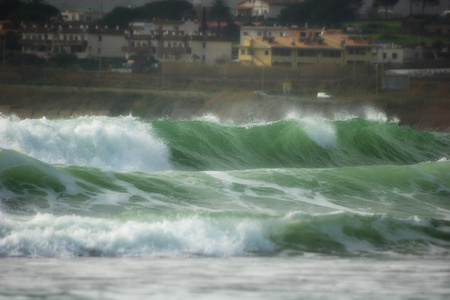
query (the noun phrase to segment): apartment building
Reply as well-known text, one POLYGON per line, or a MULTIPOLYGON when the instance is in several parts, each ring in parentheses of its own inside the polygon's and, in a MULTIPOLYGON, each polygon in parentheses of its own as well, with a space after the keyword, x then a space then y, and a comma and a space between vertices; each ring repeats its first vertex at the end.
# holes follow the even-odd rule
POLYGON ((198 32, 197 22, 189 21, 160 21, 152 23, 134 23, 130 26, 130 30, 126 32, 127 45, 121 49, 126 53, 126 57, 130 57, 138 55, 151 55, 163 60, 186 61, 200 61, 208 63, 213 63, 222 60, 230 60, 232 49, 232 39, 215 34, 203 34, 198 32))
POLYGON ((304 64, 326 63, 341 64, 353 64, 357 65, 361 64, 376 63, 377 59, 377 50, 379 46, 371 41, 369 37, 361 36, 347 35, 334 31, 328 33, 324 30, 310 29, 292 29, 287 31, 285 36, 252 36, 248 35, 244 37, 244 43, 238 45, 239 51, 239 61, 245 64, 260 66, 275 66, 298 67, 304 64))
POLYGON ((77 56, 77 58, 100 57, 120 58, 125 56, 122 52, 122 47, 126 44, 124 36, 124 31, 117 28, 113 29, 95 27, 91 28, 87 25, 80 25, 75 27, 71 26, 60 26, 57 27, 53 26, 46 26, 42 27, 34 26, 22 26, 22 35, 21 44, 23 53, 34 54, 43 57, 47 57, 59 53, 69 53, 77 56))

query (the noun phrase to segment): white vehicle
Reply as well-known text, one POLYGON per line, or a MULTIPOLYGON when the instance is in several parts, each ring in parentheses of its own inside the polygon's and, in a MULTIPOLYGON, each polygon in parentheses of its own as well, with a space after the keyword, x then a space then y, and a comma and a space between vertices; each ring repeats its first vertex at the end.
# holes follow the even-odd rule
POLYGON ((333 99, 333 96, 330 95, 326 93, 320 92, 317 95, 317 99, 333 99))

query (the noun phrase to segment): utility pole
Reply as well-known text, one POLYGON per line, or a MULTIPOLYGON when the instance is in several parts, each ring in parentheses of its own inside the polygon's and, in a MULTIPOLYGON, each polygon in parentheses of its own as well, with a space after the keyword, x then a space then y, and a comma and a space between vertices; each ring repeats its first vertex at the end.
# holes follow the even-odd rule
POLYGON ((264 63, 262 66, 262 85, 261 90, 263 93, 264 89, 264 63))
POLYGON ((6 35, 5 33, 3 40, 3 68, 5 68, 6 64, 6 35))
POLYGON ((99 73, 101 73, 102 65, 102 38, 101 31, 99 37, 98 35, 99 45, 98 51, 99 53, 99 73))

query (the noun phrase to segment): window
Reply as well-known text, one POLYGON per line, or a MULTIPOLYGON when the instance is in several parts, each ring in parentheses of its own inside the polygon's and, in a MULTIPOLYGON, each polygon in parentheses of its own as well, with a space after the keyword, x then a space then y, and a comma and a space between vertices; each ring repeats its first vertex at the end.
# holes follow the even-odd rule
POLYGON ((392 53, 392 59, 397 59, 398 58, 398 54, 396 53, 392 53))
POLYGON ((204 48, 206 48, 206 43, 204 41, 202 44, 203 49, 204 48))
POLYGON ((365 55, 366 53, 366 48, 356 48, 355 51, 356 54, 359 55, 365 55))
POLYGON ((298 56, 303 57, 316 57, 318 54, 319 53, 315 50, 299 50, 298 52, 298 56))
POLYGON ((300 35, 300 37, 306 37, 306 32, 301 32, 300 35))
POLYGON ((246 49, 241 49, 241 55, 245 55, 246 53, 246 49))
POLYGON ((386 59, 387 58, 387 54, 385 53, 383 53, 383 59, 386 59))
POLYGON ((341 53, 339 51, 327 50, 323 50, 322 53, 322 57, 341 57, 341 53))
POLYGON ((98 37, 98 41, 101 42, 102 40, 102 36, 100 34, 98 37))
POLYGON ((273 55, 276 56, 291 56, 291 50, 285 49, 274 49, 273 51, 273 55))
POLYGON ((98 54, 102 53, 101 52, 101 48, 98 48, 98 54))
POLYGON ((267 49, 265 52, 265 55, 269 55, 269 51, 267 49))

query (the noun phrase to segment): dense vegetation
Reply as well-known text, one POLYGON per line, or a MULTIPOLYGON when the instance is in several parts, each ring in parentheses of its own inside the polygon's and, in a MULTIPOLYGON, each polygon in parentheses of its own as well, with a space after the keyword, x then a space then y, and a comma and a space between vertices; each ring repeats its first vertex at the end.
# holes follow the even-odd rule
POLYGON ((16 24, 25 23, 42 24, 48 24, 56 21, 57 17, 59 14, 59 10, 53 6, 45 3, 43 0, 32 0, 28 1, 16 0, 0 0, 0 20, 8 20, 16 24))
POLYGON ((151 22, 154 18, 158 19, 181 20, 184 15, 195 17, 195 13, 192 9, 192 4, 186 1, 180 0, 171 0, 169 1, 158 1, 149 3, 143 6, 132 8, 120 7, 116 7, 99 22, 99 25, 113 27, 118 26, 122 28, 128 28, 128 23, 135 21, 142 21, 151 22))
POLYGON ((358 10, 361 7, 363 0, 305 0, 305 1, 292 4, 280 11, 279 22, 284 25, 304 25, 305 22, 313 26, 323 26, 334 27, 339 26, 342 22, 354 20, 358 10))

